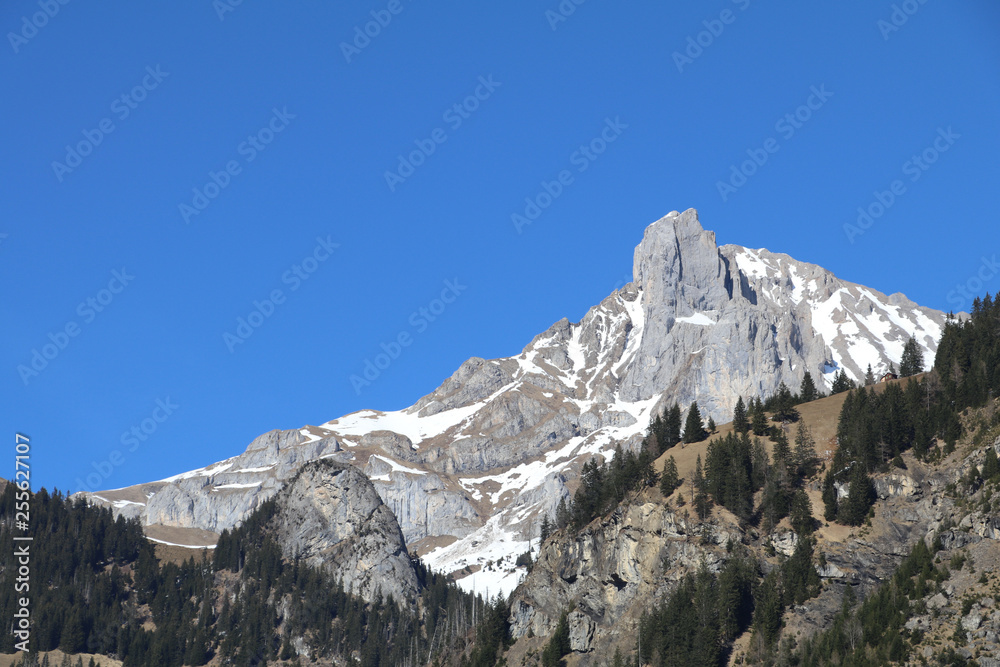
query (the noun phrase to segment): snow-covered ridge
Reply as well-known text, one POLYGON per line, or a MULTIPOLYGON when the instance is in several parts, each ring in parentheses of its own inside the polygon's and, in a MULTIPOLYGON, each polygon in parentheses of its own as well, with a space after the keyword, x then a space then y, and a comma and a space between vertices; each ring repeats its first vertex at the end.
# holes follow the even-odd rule
POLYGON ((306 461, 329 457, 362 468, 396 517, 410 548, 419 548, 431 567, 461 575, 460 585, 482 592, 508 592, 520 577, 513 560, 536 540, 541 516, 552 515, 558 502, 574 490, 580 465, 593 455, 609 456, 616 446, 637 447, 654 412, 675 401, 684 406, 697 399, 704 415, 727 421, 738 396, 772 394, 780 381, 796 388, 806 370, 828 388, 839 369, 860 380, 869 364, 877 371, 900 362, 903 344, 913 335, 931 363, 945 314, 920 307, 898 294, 890 296, 840 279, 822 268, 768 250, 716 245, 714 234, 703 230, 694 210, 669 215, 648 227, 635 253, 634 282, 614 291, 577 321, 559 320, 512 357, 469 360, 441 385, 408 408, 396 411, 361 410, 320 424, 261 435, 238 457, 149 484, 90 496, 124 514, 141 517, 148 524, 191 527, 218 532, 236 523, 289 480, 306 461))

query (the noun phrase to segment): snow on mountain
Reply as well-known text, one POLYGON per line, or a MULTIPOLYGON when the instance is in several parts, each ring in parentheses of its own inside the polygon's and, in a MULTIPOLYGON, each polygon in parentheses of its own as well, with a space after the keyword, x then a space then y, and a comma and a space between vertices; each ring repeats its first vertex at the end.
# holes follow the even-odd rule
POLYGON ((491 360, 471 358, 435 390, 407 409, 390 412, 362 410, 319 425, 261 435, 240 455, 215 465, 144 485, 89 496, 114 507, 117 512, 141 517, 146 524, 219 531, 240 521, 310 459, 335 458, 363 469, 396 517, 410 549, 417 549, 434 569, 455 573, 464 587, 491 594, 511 591, 521 576, 513 561, 537 538, 541 514, 552 515, 559 500, 571 492, 581 463, 596 454, 608 456, 615 446, 637 447, 652 416, 668 404, 698 402, 704 416, 727 421, 739 396, 770 395, 782 381, 796 389, 806 371, 828 388, 839 369, 859 381, 870 363, 875 372, 900 363, 904 343, 913 335, 931 362, 946 315, 918 306, 899 293, 891 296, 840 279, 820 267, 764 250, 716 244, 714 233, 703 230, 694 210, 671 214, 649 226, 635 252, 634 281, 611 294, 574 324, 564 318, 536 337, 516 356, 491 360))

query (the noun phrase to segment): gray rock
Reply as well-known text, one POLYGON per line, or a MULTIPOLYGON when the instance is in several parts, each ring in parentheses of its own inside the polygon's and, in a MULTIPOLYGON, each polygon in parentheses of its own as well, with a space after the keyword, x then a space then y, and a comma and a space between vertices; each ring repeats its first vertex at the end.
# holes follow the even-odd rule
POLYGON ((972 631, 978 630, 982 622, 982 616, 977 609, 974 608, 969 614, 962 618, 961 623, 962 627, 967 631, 971 632, 972 631))
POLYGON ((569 630, 569 641, 571 650, 577 652, 586 652, 591 650, 591 644, 594 636, 595 624, 587 615, 579 611, 574 611, 569 614, 567 618, 569 630))
POLYGON ((418 581, 401 532, 393 514, 382 502, 372 484, 362 472, 351 466, 322 461, 305 466, 278 495, 276 511, 270 524, 286 558, 299 557, 309 564, 325 568, 342 579, 345 589, 371 602, 379 594, 392 596, 401 604, 411 604, 418 591, 418 581))

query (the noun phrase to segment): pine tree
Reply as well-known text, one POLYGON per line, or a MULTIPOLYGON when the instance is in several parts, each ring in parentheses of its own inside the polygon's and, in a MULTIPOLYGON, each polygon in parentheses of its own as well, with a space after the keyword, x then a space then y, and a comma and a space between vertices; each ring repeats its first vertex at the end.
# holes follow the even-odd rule
POLYGON ((814 528, 814 520, 812 516, 812 506, 807 494, 803 489, 798 489, 793 495, 791 501, 789 514, 793 529, 802 537, 813 532, 814 528))
POLYGON ((848 489, 848 498, 840 506, 838 512, 838 520, 844 524, 857 526, 864 522, 868 514, 869 509, 875 502, 875 490, 871 480, 861 464, 856 462, 851 471, 850 483, 848 489))
POLYGON ((733 425, 734 430, 738 433, 741 434, 748 432, 750 428, 750 423, 747 415, 747 411, 742 397, 739 396, 734 410, 733 425))
POLYGON ((795 465, 796 476, 800 479, 811 477, 815 470, 817 459, 815 448, 815 442, 810 430, 803 421, 800 421, 796 432, 793 458, 795 465))
POLYGON ((806 371, 800 386, 799 399, 802 403, 810 402, 817 399, 819 395, 812 377, 810 373, 806 371))
POLYGON ((570 521, 571 515, 571 511, 566 502, 566 497, 561 498, 556 511, 556 527, 561 530, 567 527, 570 521))
POLYGON ((901 377, 907 377, 915 375, 922 372, 924 367, 924 362, 922 350, 912 335, 904 346, 899 373, 901 377))
POLYGON ((770 428, 768 422, 761 400, 758 396, 753 403, 751 418, 751 425, 754 435, 762 436, 767 434, 770 428))
POLYGON ((570 644, 568 622, 568 614, 564 611, 561 615, 559 622, 555 631, 546 645, 542 654, 542 663, 543 667, 557 667, 565 662, 561 659, 571 651, 570 644))
POLYGON ((677 444, 681 441, 682 412, 680 406, 675 402, 667 412, 664 422, 665 426, 664 432, 666 443, 663 448, 664 450, 677 444))
POLYGON ((665 497, 669 497, 680 485, 679 474, 674 456, 670 456, 665 463, 663 473, 660 480, 660 489, 665 497))
POLYGON ((871 365, 872 364, 868 364, 868 365, 864 381, 864 386, 870 386, 875 384, 875 379, 871 365))
POLYGON ((707 491, 707 484, 703 472, 700 454, 696 457, 696 466, 693 483, 694 489, 694 500, 696 511, 700 519, 706 519, 712 506, 707 491))
POLYGON ((796 422, 799 418, 799 413, 795 406, 795 400, 786 384, 781 381, 776 395, 774 403, 773 419, 782 423, 789 422, 796 422))
POLYGON ((551 534, 553 532, 553 528, 552 523, 549 519, 548 515, 544 515, 541 522, 540 531, 540 542, 544 542, 551 534))
POLYGON ((699 442, 705 439, 707 436, 698 407, 697 402, 693 402, 691 405, 687 415, 684 431, 684 442, 688 444, 699 442))
POLYGON ((847 376, 845 371, 842 368, 836 375, 832 387, 832 393, 835 394, 850 390, 850 389, 854 388, 854 382, 847 376))
POLYGON ((982 469, 982 477, 984 481, 989 481, 995 477, 1000 476, 1000 462, 993 447, 988 447, 982 469))
POLYGON ((716 431, 716 424, 710 415, 707 422, 707 430, 709 434, 714 434, 716 431))

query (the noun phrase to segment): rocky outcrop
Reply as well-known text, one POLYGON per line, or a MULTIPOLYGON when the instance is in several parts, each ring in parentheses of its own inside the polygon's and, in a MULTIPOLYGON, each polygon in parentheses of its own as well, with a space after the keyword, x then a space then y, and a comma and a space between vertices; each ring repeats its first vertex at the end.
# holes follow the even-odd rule
POLYGON ((588 651, 596 644, 606 644, 610 637, 622 633, 620 621, 627 619, 634 621, 653 599, 672 586, 677 580, 703 563, 712 571, 717 571, 725 556, 725 547, 731 541, 737 544, 743 540, 742 531, 735 525, 724 520, 711 523, 694 522, 659 502, 645 501, 624 505, 605 519, 596 521, 577 534, 561 533, 545 543, 531 572, 513 595, 511 611, 511 634, 516 638, 530 635, 545 637, 553 632, 562 613, 574 606, 568 620, 576 622, 577 631, 575 651, 588 651))
POLYGON ((323 461, 305 465, 277 497, 277 509, 269 525, 286 558, 299 557, 309 564, 326 569, 342 580, 345 589, 371 601, 381 594, 404 604, 413 603, 418 592, 418 581, 401 532, 394 516, 381 500, 372 484, 362 472, 352 466, 323 461))
MULTIPOLYGON (((738 544, 759 562, 762 572, 767 572, 793 553, 799 537, 782 526, 765 536, 752 527, 741 529, 730 514, 716 507, 706 523, 668 506, 655 491, 648 490, 577 532, 559 531, 542 545, 532 571, 511 596, 511 633, 517 641, 507 657, 512 664, 533 651, 537 652, 569 609, 571 647, 578 665, 600 665, 619 648, 627 655, 634 650, 639 619, 672 590, 679 579, 703 566, 718 572, 738 544)), ((875 486, 886 491, 878 500, 871 524, 857 529, 820 525, 815 568, 825 582, 818 597, 788 609, 784 620, 786 636, 805 636, 828 627, 841 606, 844 592, 851 587, 860 599, 891 578, 901 561, 921 539, 930 545, 938 537, 944 550, 938 561, 946 564, 955 554, 975 564, 953 572, 949 580, 924 600, 927 612, 908 621, 909 630, 934 631, 945 641, 950 641, 957 624, 967 632, 966 643, 955 647, 971 656, 996 655, 1000 616, 993 594, 1000 555, 1000 535, 992 536, 994 518, 975 508, 989 492, 981 489, 968 505, 949 494, 948 485, 956 473, 982 461, 984 449, 942 464, 926 465, 905 454, 907 469, 875 475, 875 486)), ((820 490, 816 480, 812 492, 820 490)))

